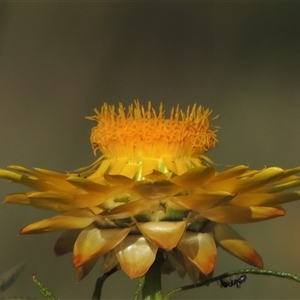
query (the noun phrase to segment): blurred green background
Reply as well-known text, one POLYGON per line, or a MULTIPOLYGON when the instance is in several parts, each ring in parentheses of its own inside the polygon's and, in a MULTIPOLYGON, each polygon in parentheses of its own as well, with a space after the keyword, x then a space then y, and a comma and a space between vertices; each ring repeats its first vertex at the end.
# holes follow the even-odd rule
MULTIPOLYGON (((93 2, 0 3, 0 167, 16 164, 31 167, 47 168, 62 172, 69 171, 89 164, 95 159, 89 140, 90 131, 94 123, 84 119, 105 102, 112 104, 122 102, 126 105, 139 98, 143 104, 151 100, 156 108, 163 101, 166 111, 178 103, 185 109, 189 104, 198 103, 213 110, 213 114, 221 116, 213 123, 220 126, 218 146, 208 154, 217 164, 248 164, 253 168, 276 166, 287 168, 299 165, 300 87, 300 3, 250 2, 93 2)), ((20 227, 53 214, 21 206, 3 205, 0 210, 0 274, 25 259, 28 265, 16 283, 3 296, 27 296, 43 298, 32 283, 31 275, 36 270, 38 279, 47 285, 59 299, 90 299, 100 267, 99 263, 87 278, 76 285, 70 256, 54 257, 53 246, 60 233, 17 237, 20 227)), ((263 257, 266 268, 283 270, 300 274, 300 260, 299 223, 300 203, 286 204, 287 216, 261 223, 235 226, 242 235, 251 242, 263 257)), ((216 284, 179 294, 173 299, 300 299, 300 285, 288 280, 250 275, 239 291, 235 288, 222 289, 216 284)), ((103 292, 104 299, 131 299, 138 280, 131 280, 119 271, 108 279, 103 292)), ((220 249, 215 274, 248 266, 220 249)), ((182 280, 175 273, 163 279, 164 291, 190 282, 188 278, 182 280)), ((21 187, 1 180, 0 185, 0 199, 4 199, 6 194, 25 190, 21 187)))

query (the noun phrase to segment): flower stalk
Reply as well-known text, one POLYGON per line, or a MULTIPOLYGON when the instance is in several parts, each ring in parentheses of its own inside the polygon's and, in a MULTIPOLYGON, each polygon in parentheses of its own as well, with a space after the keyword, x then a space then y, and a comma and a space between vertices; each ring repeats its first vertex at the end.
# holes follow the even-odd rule
POLYGON ((97 279, 95 287, 92 298, 92 300, 100 300, 101 298, 102 291, 103 285, 106 279, 111 275, 117 271, 117 269, 116 267, 114 268, 97 279))
POLYGON ((162 253, 159 251, 154 262, 149 269, 145 276, 145 282, 143 287, 142 292, 143 299, 148 300, 159 300, 163 299, 162 296, 161 274, 161 268, 163 261, 162 253))

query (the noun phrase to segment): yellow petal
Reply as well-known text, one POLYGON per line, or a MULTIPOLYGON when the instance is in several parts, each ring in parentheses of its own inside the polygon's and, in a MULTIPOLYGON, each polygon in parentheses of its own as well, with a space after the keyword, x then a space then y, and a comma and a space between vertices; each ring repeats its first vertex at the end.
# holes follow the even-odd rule
POLYGON ((38 178, 34 176, 29 176, 20 174, 10 171, 2 169, 0 169, 0 178, 1 178, 13 181, 24 185, 39 191, 50 190, 55 190, 55 186, 49 183, 38 180, 38 178))
POLYGON ((217 207, 201 212, 201 216, 215 222, 224 223, 237 223, 241 224, 261 221, 276 217, 283 216, 285 215, 285 211, 281 209, 274 207, 258 207, 260 206, 242 207, 225 205, 217 207))
POLYGON ((216 174, 211 180, 210 183, 213 183, 223 181, 234 178, 243 174, 248 171, 249 167, 244 165, 239 165, 241 166, 236 166, 227 170, 224 171, 216 174))
POLYGON ((57 189, 54 189, 54 191, 62 191, 70 193, 76 192, 76 187, 75 187, 66 180, 70 175, 71 174, 63 174, 59 173, 49 170, 38 168, 34 168, 37 172, 37 177, 42 181, 46 181, 53 184, 57 189))
MULTIPOLYGON (((203 155, 199 156, 201 157, 200 159, 197 157, 190 157, 189 159, 193 166, 194 165, 195 167, 199 167, 204 165, 201 163, 205 160, 203 159, 204 157, 203 155)), ((213 164, 213 162, 211 161, 205 161, 208 163, 213 164)))
POLYGON ((278 181, 276 181, 275 185, 274 183, 270 185, 262 187, 256 190, 255 193, 276 193, 299 186, 300 184, 300 180, 298 179, 293 179, 288 181, 278 183, 278 181))
POLYGON ((61 180, 65 180, 69 175, 68 174, 64 174, 60 173, 54 171, 41 168, 34 168, 38 173, 47 177, 52 178, 56 178, 61 180))
POLYGON ((116 255, 123 270, 130 278, 134 278, 143 276, 148 270, 154 261, 157 253, 158 247, 140 235, 128 235, 125 239, 114 248, 116 255))
POLYGON ((139 201, 135 201, 120 205, 116 206, 116 207, 109 211, 103 211, 100 215, 111 219, 111 218, 115 219, 126 218, 131 217, 135 215, 148 212, 153 211, 159 207, 159 201, 143 200, 137 200, 139 201))
POLYGON ((17 204, 30 205, 30 199, 28 197, 29 194, 35 192, 30 192, 26 193, 16 193, 7 195, 4 201, 4 203, 12 203, 17 204))
POLYGON ((181 175, 188 171, 190 168, 188 166, 186 161, 184 160, 180 160, 176 159, 174 160, 175 166, 175 168, 176 172, 174 172, 178 175, 181 175))
POLYGON ((276 217, 283 216, 285 215, 285 210, 279 208, 273 207, 268 207, 254 206, 250 206, 250 208, 252 212, 252 219, 256 221, 260 221, 276 217))
POLYGON ((176 174, 178 174, 176 165, 174 159, 175 158, 171 155, 163 155, 162 158, 163 161, 167 168, 167 169, 176 174))
POLYGON ((61 256, 62 255, 73 251, 73 248, 77 238, 81 231, 81 229, 76 229, 72 230, 69 230, 64 232, 56 242, 54 247, 54 251, 57 256, 61 256))
POLYGON ((73 264, 76 269, 90 260, 103 255, 109 251, 122 241, 130 231, 130 228, 125 228, 121 229, 119 228, 99 229, 92 224, 86 228, 82 231, 78 237, 74 246, 73 255, 73 264))
POLYGON ((183 256, 184 260, 185 267, 188 274, 188 275, 193 283, 195 285, 199 280, 200 271, 198 267, 193 263, 189 260, 187 256, 183 256))
POLYGON ((57 191, 74 192, 75 188, 71 184, 66 181, 66 178, 70 175, 58 173, 53 171, 39 168, 35 168, 36 173, 33 171, 20 166, 12 165, 9 168, 19 172, 24 173, 20 176, 29 177, 27 178, 35 179, 38 183, 39 181, 40 186, 44 186, 45 188, 38 190, 43 190, 50 189, 53 191, 57 191), (26 176, 23 175, 26 174, 26 176))
POLYGON ((28 198, 30 201, 30 206, 42 209, 51 210, 59 212, 65 212, 76 208, 75 206, 73 207, 68 204, 62 202, 56 201, 55 201, 52 199, 40 199, 36 198, 30 199, 28 196, 28 198))
POLYGON ((142 158, 142 163, 141 161, 142 169, 142 175, 144 176, 151 173, 154 170, 158 170, 159 168, 159 163, 157 159, 155 158, 142 158))
POLYGON ((12 169, 21 173, 22 173, 32 176, 36 176, 36 173, 34 171, 21 166, 15 165, 9 165, 8 168, 12 169))
POLYGON ((186 228, 186 221, 170 222, 164 221, 166 222, 140 222, 136 224, 139 229, 144 236, 159 247, 164 249, 168 251, 176 247, 184 232, 186 228))
MULTIPOLYGON (((138 172, 140 170, 141 166, 140 164, 128 164, 126 165, 125 165, 123 169, 120 173, 120 175, 122 175, 126 176, 130 178, 134 178, 138 172)), ((115 173, 111 173, 109 174, 113 174, 115 173)))
POLYGON ((297 179, 300 177, 293 175, 300 172, 300 167, 296 167, 294 168, 284 170, 283 174, 280 175, 276 180, 276 182, 282 183, 285 182, 297 179))
POLYGON ((152 170, 152 172, 144 176, 146 180, 151 181, 151 182, 167 180, 168 178, 168 176, 166 174, 156 170, 152 170))
POLYGON ((239 206, 261 206, 259 205, 268 206, 274 206, 282 204, 300 199, 300 191, 294 191, 296 192, 286 193, 281 193, 269 194, 265 193, 245 194, 238 195, 230 201, 230 205, 231 204, 239 206))
POLYGON ((103 174, 107 171, 110 166, 111 166, 112 162, 110 159, 103 159, 103 157, 101 157, 97 159, 91 166, 82 168, 77 170, 78 171, 80 172, 81 170, 86 171, 86 169, 90 168, 88 172, 88 179, 93 180, 97 180, 100 178, 102 178, 103 174))
POLYGON ((184 256, 182 254, 178 249, 179 248, 175 248, 170 251, 165 252, 165 254, 168 260, 171 264, 176 270, 181 278, 183 278, 186 273, 186 268, 184 260, 184 256))
POLYGON ((111 251, 110 251, 104 255, 104 259, 100 272, 100 274, 103 274, 108 272, 112 269, 119 264, 119 262, 115 253, 112 249, 111 251))
POLYGON ((52 192, 47 192, 49 191, 45 192, 39 192, 31 193, 28 197, 30 201, 30 205, 34 207, 51 210, 58 211, 66 211, 75 208, 73 204, 73 196, 69 194, 59 194, 52 192))
POLYGON ((71 176, 67 178, 67 181, 71 183, 73 185, 85 191, 92 193, 99 193, 99 194, 103 193, 107 194, 117 190, 116 189, 115 187, 108 187, 94 182, 86 178, 74 176, 71 176))
POLYGON ((108 199, 104 195, 94 194, 83 194, 75 195, 63 193, 56 193, 46 191, 48 192, 31 192, 28 196, 28 200, 30 201, 30 205, 36 207, 50 210, 61 211, 65 211, 77 208, 84 208, 88 207, 91 209, 96 209, 94 208, 102 204, 108 199))
POLYGON ((87 226, 93 222, 96 218, 94 214, 88 209, 75 209, 65 213, 46 219, 30 224, 26 226, 21 230, 20 234, 29 234, 27 233, 33 234, 42 233, 59 230, 71 229, 82 228, 87 226))
POLYGON ((244 176, 223 181, 214 181, 213 179, 206 184, 205 184, 204 188, 209 191, 226 191, 233 194, 240 193, 244 193, 258 189, 277 180, 285 172, 280 168, 275 167, 271 167, 258 171, 249 171, 244 174, 244 176))
POLYGON ((125 187, 128 188, 132 187, 136 182, 136 181, 132 179, 122 175, 114 175, 104 174, 104 179, 110 184, 114 186, 117 186, 125 188, 125 187))
POLYGON ((183 174, 182 175, 171 178, 170 181, 180 186, 187 188, 191 188, 198 187, 202 185, 214 176, 215 172, 214 168, 210 167, 205 167, 201 166, 203 167, 193 167, 195 168, 189 170, 183 174))
POLYGON ((183 190, 183 188, 167 180, 162 180, 164 181, 152 182, 154 183, 146 182, 141 182, 136 184, 132 189, 133 192, 137 194, 137 195, 146 199, 152 199, 150 200, 159 199, 163 199, 176 194, 183 190))
POLYGON ((76 278, 77 282, 78 282, 83 279, 86 275, 88 275, 93 268, 97 262, 99 258, 97 258, 92 260, 91 260, 86 263, 77 269, 76 278))
POLYGON ((284 173, 284 170, 280 168, 275 167, 271 167, 263 170, 256 174, 252 177, 240 180, 240 185, 239 189, 242 189, 243 191, 244 192, 256 189, 260 187, 272 182, 278 178, 278 177, 284 173))
POLYGON ((22 193, 10 194, 6 196, 4 203, 10 203, 28 205, 39 208, 44 209, 57 211, 61 212, 77 208, 83 208, 88 207, 93 210, 108 199, 102 195, 96 194, 85 194, 75 195, 62 193, 46 192, 38 192, 34 191, 32 192, 22 193))
POLYGON ((233 195, 227 192, 223 192, 222 191, 218 192, 214 192, 202 193, 192 195, 182 196, 178 196, 172 197, 171 201, 176 204, 178 204, 188 209, 200 211, 209 209, 218 205, 224 204, 228 202, 232 199, 233 195))
POLYGON ((206 275, 213 271, 215 264, 217 251, 213 236, 211 232, 203 232, 205 233, 197 232, 186 232, 183 236, 181 240, 178 245, 179 250, 188 257, 191 262, 192 262, 206 275))
POLYGON ((78 195, 74 195, 73 198, 73 199, 69 205, 72 206, 72 205, 75 207, 88 207, 92 209, 101 205, 106 201, 107 201, 107 197, 105 195, 95 194, 82 194, 78 195))
POLYGON ((199 281, 205 281, 213 277, 213 271, 206 275, 201 272, 185 255, 184 258, 185 267, 187 271, 188 275, 193 283, 194 284, 195 284, 199 281))
POLYGON ((259 268, 263 268, 263 262, 261 257, 249 243, 245 240, 234 230, 230 226, 226 224, 220 224, 216 223, 214 226, 214 236, 216 241, 222 248, 238 258, 251 265, 255 266, 259 268))
MULTIPOLYGON (((111 175, 117 174, 125 176, 129 178, 134 178, 137 172, 140 170, 141 166, 140 164, 134 163, 129 164, 125 164, 123 168, 121 170, 121 165, 119 166, 116 164, 119 163, 119 158, 118 160, 117 158, 116 163, 111 169, 109 172, 109 174, 113 174, 111 175), (118 171, 119 170, 121 171, 118 171)), ((128 159, 126 159, 127 161, 128 163, 128 159)))
MULTIPOLYGON (((109 167, 110 167, 109 174, 121 174, 122 171, 128 162, 128 158, 125 157, 123 158, 116 157, 116 158, 110 160, 110 164, 109 167)), ((128 176, 126 176, 130 178, 132 177, 128 176)), ((121 175, 125 175, 125 176, 127 175, 123 174, 121 175)), ((105 163, 105 160, 104 161, 105 163)))

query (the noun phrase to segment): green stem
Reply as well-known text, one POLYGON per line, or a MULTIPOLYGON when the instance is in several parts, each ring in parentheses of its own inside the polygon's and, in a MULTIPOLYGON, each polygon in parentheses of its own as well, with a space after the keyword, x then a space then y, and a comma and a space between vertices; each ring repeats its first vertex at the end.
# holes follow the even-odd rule
POLYGON ((136 291, 135 291, 133 300, 138 300, 139 298, 139 296, 143 288, 145 281, 145 276, 141 277, 140 277, 138 286, 137 287, 136 291))
POLYGON ((237 275, 249 273, 257 275, 266 275, 284 278, 289 279, 296 281, 300 284, 300 276, 295 275, 291 273, 270 270, 251 268, 247 268, 249 269, 241 269, 233 271, 227 272, 218 276, 212 278, 208 280, 202 282, 195 285, 189 285, 178 288, 175 289, 169 292, 163 299, 163 300, 167 300, 171 297, 170 296, 178 292, 179 292, 191 289, 198 287, 201 287, 210 283, 235 275, 237 275))
POLYGON ((161 287, 161 267, 163 260, 162 252, 158 251, 154 262, 149 269, 145 276, 145 282, 142 291, 143 299, 148 300, 159 300, 164 298, 162 298, 161 287))
POLYGON ((42 294, 44 295, 47 300, 58 300, 43 284, 36 279, 36 273, 34 273, 32 277, 33 281, 39 289, 42 294))
POLYGON ((95 287, 92 298, 92 300, 100 300, 101 298, 102 289, 104 282, 109 276, 117 271, 117 267, 114 268, 110 270, 110 271, 106 273, 102 276, 97 279, 95 287))

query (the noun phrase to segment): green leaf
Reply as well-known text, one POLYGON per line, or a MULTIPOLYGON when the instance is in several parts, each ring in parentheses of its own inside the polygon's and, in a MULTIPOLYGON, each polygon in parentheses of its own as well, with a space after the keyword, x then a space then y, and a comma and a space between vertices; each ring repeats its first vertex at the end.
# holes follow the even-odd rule
POLYGON ((0 278, 0 292, 3 292, 13 284, 19 276, 25 267, 26 263, 24 262, 22 262, 20 263, 11 269, 2 274, 0 278))

